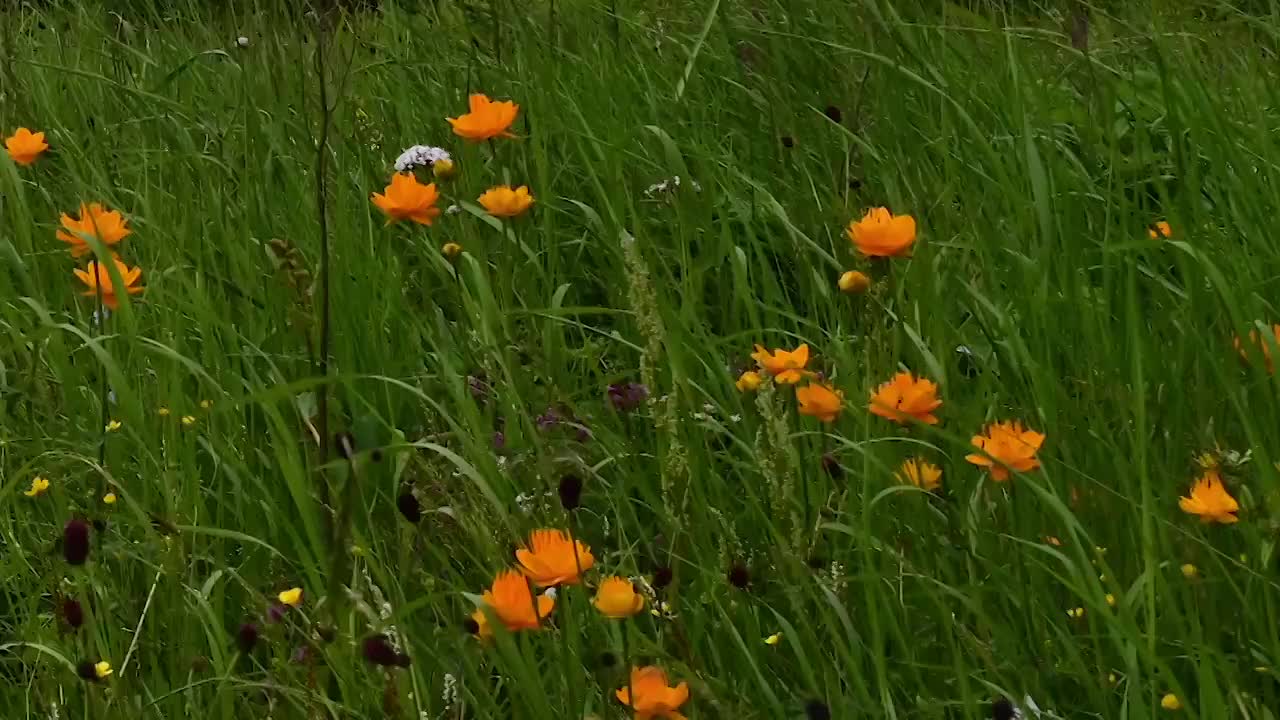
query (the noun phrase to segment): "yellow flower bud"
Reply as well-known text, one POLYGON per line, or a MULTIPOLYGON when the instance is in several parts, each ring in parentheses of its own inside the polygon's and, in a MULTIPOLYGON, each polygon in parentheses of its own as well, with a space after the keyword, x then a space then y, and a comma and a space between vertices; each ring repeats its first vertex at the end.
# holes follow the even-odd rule
POLYGON ((1186 579, 1195 579, 1198 575, 1198 569, 1194 564, 1186 563, 1181 566, 1181 572, 1186 579))
POLYGON ((746 392, 756 391, 764 381, 760 374, 754 371, 745 371, 734 384, 739 391, 746 392))
POLYGON ((452 160, 443 158, 435 161, 432 165, 433 174, 437 179, 446 180, 452 177, 455 173, 455 166, 452 160))
POLYGON ((865 292, 871 287, 871 279, 865 274, 858 271, 847 271, 841 275, 838 281, 838 286, 841 291, 847 294, 860 294, 865 292))
POLYGON ((454 242, 448 242, 443 245, 441 249, 444 256, 450 260, 457 258, 463 251, 463 247, 459 244, 454 242))
POLYGON ((1183 706, 1181 701, 1178 696, 1172 693, 1166 693, 1161 700, 1161 707, 1166 710, 1175 711, 1182 709, 1183 706))

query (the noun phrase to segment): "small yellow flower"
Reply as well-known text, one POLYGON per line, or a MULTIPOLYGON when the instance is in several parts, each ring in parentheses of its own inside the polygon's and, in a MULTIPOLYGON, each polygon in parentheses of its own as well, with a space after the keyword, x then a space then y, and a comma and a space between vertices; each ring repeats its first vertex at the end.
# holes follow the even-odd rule
POLYGON ((1181 572, 1186 579, 1194 579, 1198 576, 1199 572, 1198 568, 1194 564, 1186 563, 1181 566, 1181 572))
POLYGON ((735 387, 742 392, 751 392, 757 390, 763 382, 762 376, 758 373, 754 371, 745 371, 738 379, 735 383, 735 387))
POLYGON ((1118 683, 1118 676, 1113 672, 1109 672, 1107 678, 1108 684, 1113 686, 1118 683))
POLYGON ((450 179, 455 173, 455 164, 451 159, 441 158, 432 163, 432 168, 433 174, 437 179, 444 180, 450 179))
POLYGON ((1077 608, 1072 608, 1067 611, 1068 617, 1075 619, 1083 618, 1085 611, 1083 607, 1075 607, 1077 608))
POLYGON ((452 260, 458 257, 463 252, 463 248, 460 244, 453 242, 448 242, 443 245, 441 249, 442 254, 448 259, 452 260))
POLYGON ((865 274, 858 271, 847 271, 841 275, 838 281, 838 286, 841 291, 847 294, 860 294, 865 292, 871 287, 871 279, 865 274))
POLYGON ((104 428, 106 432, 115 432, 119 430, 122 426, 121 422, 117 420, 111 420, 104 428))
POLYGON ((166 407, 159 407, 157 410, 157 415, 161 417, 168 417, 171 413, 170 409, 166 407))
POLYGON ((181 424, 185 427, 189 427, 193 426, 196 422, 196 418, 191 415, 186 415, 181 418, 181 424))
POLYGON ((509 186, 504 185, 491 188, 479 197, 478 201, 490 215, 498 217, 513 217, 523 214, 534 203, 534 199, 526 185, 514 189, 509 186))
POLYGON ((117 501, 117 497, 115 493, 109 492, 102 498, 103 503, 109 505, 114 505, 117 501))
POLYGON ((298 607, 302 604, 303 596, 303 590, 299 587, 296 587, 280 592, 277 597, 278 601, 283 604, 294 608, 298 607))
POLYGON ((783 632, 778 632, 764 638, 764 643, 771 646, 777 646, 782 640, 783 636, 783 632))
POLYGON ((911 458, 906 460, 895 474, 895 478, 902 484, 909 484, 929 492, 937 490, 941 485, 942 471, 935 465, 917 458, 911 458))
POLYGON ((105 679, 113 674, 113 670, 109 662, 104 660, 95 664, 94 669, 96 676, 100 679, 105 679))
POLYGON ((1166 693, 1161 700, 1161 707, 1166 710, 1173 711, 1181 710, 1183 706, 1181 700, 1173 693, 1166 693))
POLYGON ((1109 593, 1105 595, 1105 600, 1108 606, 1112 607, 1116 606, 1117 601, 1114 594, 1109 593))
POLYGON ((636 593, 632 581, 621 577, 611 577, 604 580, 599 587, 593 603, 599 612, 608 617, 618 619, 629 617, 638 613, 644 608, 644 597, 636 593))
POLYGON ((1100 556, 1105 556, 1108 551, 1106 547, 1100 546, 1095 546, 1095 552, 1100 556))
POLYGON ((211 409, 213 404, 211 400, 207 399, 204 399, 200 401, 199 405, 201 409, 206 410, 211 409))
POLYGON ((46 493, 50 486, 50 481, 43 477, 38 476, 32 479, 30 489, 23 493, 28 497, 34 498, 46 493))

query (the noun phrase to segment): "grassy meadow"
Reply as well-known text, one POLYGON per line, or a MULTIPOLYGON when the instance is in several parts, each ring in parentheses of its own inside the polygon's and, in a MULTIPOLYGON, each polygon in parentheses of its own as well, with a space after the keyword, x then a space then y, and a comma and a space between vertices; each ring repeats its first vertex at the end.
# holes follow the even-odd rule
POLYGON ((1274 720, 1280 712, 1280 379, 1272 374, 1280 320, 1280 7, 1268 2, 1003 3, 865 0, 568 0, 345 3, 48 0, 0 7, 0 138, 43 131, 46 151, 21 138, 0 163, 0 716, 29 718, 779 719, 1176 718, 1274 720), (395 177, 397 156, 419 144, 451 154, 395 177), (527 187, 534 203, 494 203, 484 192, 498 186, 527 187), (519 107, 494 106, 466 116, 475 93, 519 107))

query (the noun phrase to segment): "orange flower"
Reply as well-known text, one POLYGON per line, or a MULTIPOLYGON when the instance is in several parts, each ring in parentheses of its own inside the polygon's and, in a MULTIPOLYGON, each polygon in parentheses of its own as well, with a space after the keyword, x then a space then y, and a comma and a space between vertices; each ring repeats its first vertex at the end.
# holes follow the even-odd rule
MULTIPOLYGON (((1269 344, 1261 339, 1257 329, 1249 331, 1249 338, 1250 344, 1257 348, 1263 359, 1269 374, 1274 373, 1274 365, 1269 344)), ((1247 362, 1250 358, 1248 350, 1242 344, 1241 339, 1237 336, 1234 340, 1234 347, 1243 359, 1247 362)), ((1275 342, 1280 346, 1280 324, 1275 324, 1272 328, 1275 342)))
POLYGON ((983 451, 983 454, 971 454, 966 456, 966 460, 973 464, 990 468, 991 476, 997 481, 1006 481, 1009 477, 1009 469, 1019 472, 1027 472, 1040 466, 1036 455, 1046 436, 1031 430, 1024 429, 1019 421, 994 423, 988 427, 985 435, 974 436, 971 441, 973 445, 983 451))
POLYGON ((1167 221, 1162 220, 1154 223, 1148 227, 1148 235, 1150 239, 1164 239, 1171 238, 1173 234, 1171 226, 1167 221))
POLYGON ((756 360, 760 367, 773 376, 776 382, 784 384, 794 384, 800 381, 806 374, 804 369, 809 359, 809 349, 807 344, 802 344, 793 351, 787 351, 783 349, 775 349, 772 354, 763 347, 757 344, 751 357, 756 360))
POLYGON ((904 462, 894 477, 901 483, 909 484, 930 492, 937 490, 941 485, 942 471, 936 466, 926 461, 915 458, 910 458, 904 462))
POLYGON ((796 390, 796 396, 801 414, 814 417, 823 422, 830 423, 837 418, 842 409, 843 396, 841 392, 821 384, 811 384, 796 390))
POLYGON ((603 581, 597 591, 594 604, 598 611, 611 618, 619 619, 629 617, 641 611, 644 605, 644 600, 643 596, 635 592, 632 582, 623 577, 610 577, 603 581))
POLYGON ((1238 512, 1239 505, 1226 489, 1217 470, 1209 470, 1194 483, 1189 497, 1183 496, 1179 502, 1180 508, 1186 513, 1200 516, 1204 523, 1215 522, 1226 524, 1236 523, 1239 519, 1234 513, 1238 512))
POLYGON ((514 217, 523 213, 533 204, 534 199, 526 186, 521 186, 513 190, 510 186, 503 185, 492 188, 481 195, 478 201, 490 215, 498 217, 514 217))
POLYGON ((938 418, 931 413, 943 404, 937 397, 937 384, 923 378, 918 379, 909 372, 897 373, 890 381, 879 386, 870 396, 869 411, 878 416, 903 424, 909 423, 911 418, 923 423, 933 425, 939 422, 938 418))
POLYGON ((447 118, 456 134, 468 140, 477 142, 497 137, 512 137, 507 130, 514 121, 519 111, 519 106, 509 101, 497 102, 492 101, 484 94, 472 94, 469 99, 469 112, 457 118, 447 118))
POLYGON ((894 216, 885 207, 877 207, 868 211, 860 221, 851 222, 847 230, 847 234, 861 254, 870 257, 896 257, 909 255, 916 236, 916 224, 914 218, 909 215, 894 216))
POLYGON ((669 687, 666 672, 660 668, 653 666, 633 667, 629 685, 616 691, 615 695, 620 702, 634 709, 636 720, 649 720, 653 718, 666 718, 672 720, 686 720, 677 710, 689 699, 689 691, 686 681, 674 687, 669 687))
POLYGON ((385 194, 373 193, 372 200, 388 217, 387 224, 407 219, 423 225, 431 225, 440 212, 435 206, 438 196, 435 184, 422 185, 412 173, 397 173, 392 177, 391 182, 385 189, 385 194))
MULTIPOLYGON (((97 296, 100 289, 103 303, 107 308, 114 310, 118 308, 118 293, 112 282, 109 270, 98 265, 97 261, 90 261, 86 270, 74 269, 74 274, 89 288, 81 294, 87 296, 97 296)), ((141 274, 141 269, 136 267, 131 269, 117 257, 112 256, 113 261, 121 279, 124 284, 123 290, 130 295, 141 293, 144 288, 137 284, 141 274)))
POLYGON ((61 214, 60 222, 64 229, 56 232, 56 238, 71 245, 70 250, 73 258, 80 258, 93 252, 85 237, 94 237, 102 244, 109 247, 117 244, 132 233, 119 211, 107 211, 99 202, 80 205, 79 220, 74 220, 65 213, 61 214))
POLYGON ((5 140, 6 149, 11 157, 17 164, 25 166, 33 164, 40 154, 46 151, 49 147, 45 140, 45 132, 33 133, 25 127, 19 127, 14 134, 5 140))
POLYGON ((562 584, 577 584, 580 580, 580 574, 593 566, 594 558, 587 546, 579 541, 572 540, 566 531, 543 529, 531 533, 527 548, 517 549, 516 556, 522 571, 539 586, 550 586, 562 584))
MULTIPOLYGON (((490 590, 485 591, 482 598, 485 605, 492 613, 509 631, 530 630, 539 629, 541 619, 547 617, 554 608, 555 599, 544 595, 537 595, 536 600, 536 616, 534 611, 535 599, 527 579, 513 569, 498 573, 490 590)), ((483 637, 492 632, 487 623, 487 617, 483 622, 473 614, 480 629, 479 634, 483 637)), ((478 610, 480 617, 485 615, 482 608, 478 610)))

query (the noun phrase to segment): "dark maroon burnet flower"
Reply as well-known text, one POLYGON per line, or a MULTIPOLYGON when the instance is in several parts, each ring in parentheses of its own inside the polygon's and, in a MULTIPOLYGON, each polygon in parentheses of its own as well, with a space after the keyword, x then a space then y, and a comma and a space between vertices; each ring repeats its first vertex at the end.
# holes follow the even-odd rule
POLYGON ((819 700, 811 700, 806 703, 805 708, 806 718, 809 720, 830 720, 832 716, 829 708, 826 704, 819 700))
POLYGON ((830 453, 825 453, 821 459, 822 468, 832 479, 839 479, 843 476, 844 471, 842 466, 834 455, 830 453))
POLYGON ((89 660, 85 660, 78 663, 76 667, 76 671, 78 676, 83 679, 90 682, 98 682, 102 679, 97 674, 95 663, 89 660))
POLYGON ((241 653, 247 654, 251 652, 259 641, 260 633, 256 624, 247 622, 240 625, 237 631, 236 638, 236 643, 241 653))
POLYGON ((842 123, 843 115, 841 109, 833 104, 824 108, 824 114, 833 122, 838 123, 842 123))
POLYGON ((608 398, 614 410, 625 413, 633 411, 641 406, 649 398, 649 390, 643 383, 628 382, 626 383, 617 383, 609 385, 607 392, 608 398))
POLYGON ((567 511, 571 511, 577 508, 580 503, 583 486, 583 481, 577 474, 568 474, 561 478, 557 491, 562 507, 567 511))
POLYGON ((481 376, 472 375, 468 375, 466 379, 469 391, 474 399, 479 400, 486 400, 489 394, 489 386, 481 376))
POLYGON ((730 569, 727 576, 729 583, 735 587, 741 589, 745 589, 750 585, 751 579, 750 571, 745 565, 739 564, 734 564, 730 569))
POLYGON ((411 491, 406 489, 397 498, 397 508, 406 521, 415 525, 421 520, 422 514, 421 505, 417 498, 411 491))
POLYGON ((552 429, 563 423, 563 419, 559 412, 553 407, 548 407, 542 414, 537 417, 535 421, 539 429, 544 431, 552 429))
POLYGON ((1013 704, 1006 698, 1001 697, 992 703, 992 716, 993 720, 1012 720, 1017 714, 1013 704))
POLYGON ((411 664, 407 655, 396 650, 386 635, 376 634, 365 638, 362 643, 362 649, 365 659, 372 664, 384 667, 407 667, 411 664))
POLYGON ((76 600, 72 598, 65 598, 60 605, 60 614, 64 622, 70 629, 75 630, 81 627, 84 621, 84 612, 80 603, 76 600))
POLYGON ((505 449, 506 445, 506 440, 505 433, 501 431, 495 431, 492 440, 493 447, 495 451, 500 451, 505 449))
POLYGON ((72 519, 64 525, 63 546, 63 555, 67 563, 78 566, 84 564, 88 557, 90 549, 90 531, 89 526, 85 521, 78 519, 72 519))
POLYGON ((283 621, 289 610, 289 606, 279 603, 275 603, 270 606, 267 611, 267 622, 277 624, 283 621))
POLYGON ((656 569, 653 576, 652 586, 659 591, 670 585, 673 579, 673 571, 671 567, 667 566, 663 566, 656 569))

